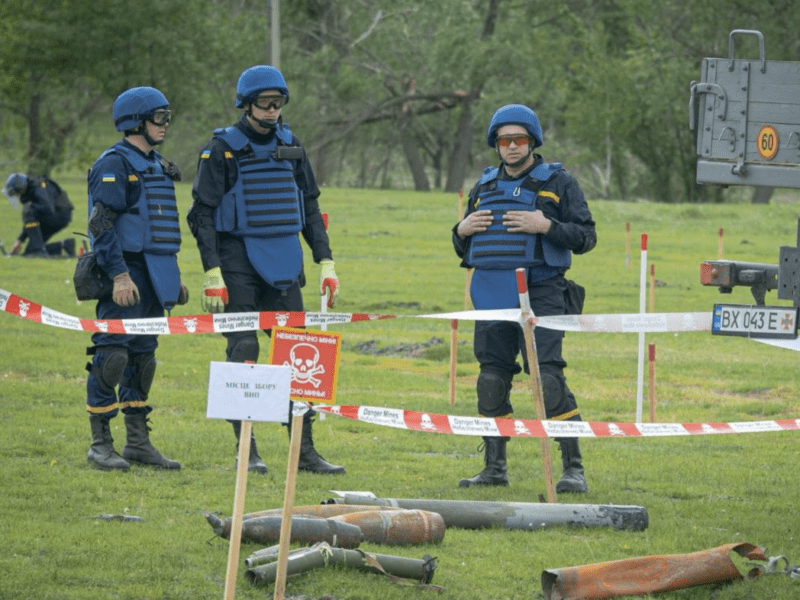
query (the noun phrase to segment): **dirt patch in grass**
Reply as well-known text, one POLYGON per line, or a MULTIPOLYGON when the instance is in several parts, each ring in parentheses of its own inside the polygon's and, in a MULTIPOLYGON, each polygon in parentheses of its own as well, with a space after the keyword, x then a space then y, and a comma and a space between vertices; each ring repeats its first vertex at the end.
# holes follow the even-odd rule
POLYGON ((342 343, 342 348, 355 353, 374 356, 387 356, 417 358, 424 356, 426 350, 430 348, 443 345, 444 341, 440 338, 434 337, 425 342, 413 344, 402 344, 380 347, 376 340, 369 340, 352 344, 342 343))

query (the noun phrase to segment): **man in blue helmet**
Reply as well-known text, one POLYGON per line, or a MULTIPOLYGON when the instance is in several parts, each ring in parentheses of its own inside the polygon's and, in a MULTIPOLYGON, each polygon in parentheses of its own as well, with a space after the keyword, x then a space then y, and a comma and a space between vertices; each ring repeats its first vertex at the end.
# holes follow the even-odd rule
MULTIPOLYGON (((192 191, 194 202, 187 219, 198 246, 205 274, 201 304, 206 312, 304 311, 301 288, 305 285, 302 247, 299 240, 300 233, 312 251, 313 260, 321 265, 318 291, 332 308, 339 291, 329 241, 318 202, 320 192, 310 163, 299 141, 282 118, 282 107, 289 102, 289 91, 282 73, 273 66, 259 65, 245 69, 237 83, 235 106, 244 110, 240 118, 233 126, 214 131, 213 137, 201 152, 192 191)), ((345 468, 328 462, 316 452, 312 436, 313 410, 304 415, 299 469, 313 473, 344 474, 345 468)), ((259 355, 257 330, 224 334, 227 339, 226 359, 230 362, 257 362, 259 355)), ((260 457, 253 435, 251 442, 248 470, 265 474, 268 469, 260 457)), ((238 445, 241 428, 240 421, 231 421, 238 445)))
POLYGON ((65 191, 53 180, 46 176, 27 175, 16 171, 8 177, 2 191, 15 209, 22 202, 22 211, 23 229, 11 248, 11 255, 21 254, 25 257, 75 257, 75 239, 71 238, 56 242, 48 242, 54 235, 68 226, 71 221, 74 207, 65 191), (28 240, 23 252, 22 245, 28 240))
MULTIPOLYGON (((520 307, 515 272, 517 268, 526 268, 530 301, 535 315, 544 316, 581 313, 584 289, 565 278, 573 254, 584 254, 596 246, 595 224, 579 184, 559 163, 548 164, 533 150, 543 144, 543 132, 535 112, 524 105, 510 104, 497 110, 491 120, 487 135, 488 146, 496 149, 501 162, 500 166, 487 168, 470 193, 464 217, 453 229, 453 243, 462 267, 474 269, 470 292, 475 309, 498 309, 520 307)), ((514 413, 510 398, 513 376, 522 370, 516 360, 522 351, 524 370, 528 372, 523 333, 519 324, 503 321, 475 321, 474 351, 480 365, 477 389, 479 415, 487 417, 507 417, 514 413)), ((566 363, 562 355, 563 332, 537 327, 534 332, 547 419, 581 421, 575 397, 567 386, 564 371, 566 363)), ((506 446, 508 438, 486 436, 484 440, 484 470, 473 477, 459 480, 460 488, 475 485, 508 485, 506 446)), ((557 492, 588 492, 578 438, 560 438, 559 442, 562 456, 563 474, 556 487, 557 492)))
MULTIPOLYGON (((98 264, 114 282, 111 296, 97 299, 96 314, 98 320, 119 319, 161 318, 165 311, 188 301, 188 292, 182 283, 177 258, 181 240, 179 219, 173 181, 181 179, 177 167, 164 159, 154 148, 163 143, 171 115, 167 99, 161 91, 151 87, 134 87, 120 94, 113 104, 112 112, 116 130, 122 132, 125 137, 100 155, 88 174, 88 229, 98 264)), ((87 409, 91 423, 92 443, 87 456, 88 462, 103 470, 127 470, 132 462, 168 469, 180 469, 180 463, 165 457, 149 442, 149 414, 153 409, 148 400, 156 366, 155 351, 158 344, 157 335, 136 335, 99 332, 92 335, 93 346, 86 350, 93 360, 87 364, 87 409), (121 456, 114 449, 109 422, 119 411, 123 412, 127 438, 121 456)))

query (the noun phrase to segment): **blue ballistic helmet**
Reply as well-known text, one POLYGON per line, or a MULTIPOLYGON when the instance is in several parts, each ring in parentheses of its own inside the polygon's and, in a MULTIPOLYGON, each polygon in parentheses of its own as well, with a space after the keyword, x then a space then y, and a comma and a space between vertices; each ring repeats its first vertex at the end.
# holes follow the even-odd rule
POLYGON ((518 125, 524 127, 533 139, 532 149, 543 145, 543 132, 537 116, 534 111, 526 106, 518 104, 510 104, 499 108, 494 114, 490 122, 487 134, 487 142, 490 148, 496 148, 497 130, 501 127, 507 125, 518 125))
POLYGON ((6 197, 14 208, 18 208, 20 196, 26 191, 28 183, 28 178, 24 173, 18 172, 14 172, 8 177, 2 190, 2 192, 6 197))
POLYGON ((27 176, 23 173, 19 172, 13 172, 7 179, 3 189, 3 193, 10 196, 20 196, 25 192, 28 182, 27 176))
POLYGON ((280 70, 272 66, 264 65, 259 65, 248 68, 241 74, 237 83, 235 105, 238 108, 243 108, 244 104, 255 100, 259 93, 268 89, 278 89, 286 98, 286 104, 289 100, 289 91, 285 80, 280 70))
POLYGON ((121 93, 114 102, 112 110, 116 131, 124 131, 136 128, 138 124, 151 116, 156 110, 168 108, 169 103, 164 94, 155 88, 142 86, 129 89, 121 93))

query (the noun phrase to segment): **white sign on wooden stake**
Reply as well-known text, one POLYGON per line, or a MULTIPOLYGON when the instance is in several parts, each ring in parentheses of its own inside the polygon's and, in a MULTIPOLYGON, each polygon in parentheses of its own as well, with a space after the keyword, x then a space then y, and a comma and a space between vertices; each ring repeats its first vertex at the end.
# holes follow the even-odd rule
POLYGON ((289 407, 291 368, 287 365, 270 365, 223 362, 210 362, 207 413, 207 418, 288 423, 290 418, 289 407))

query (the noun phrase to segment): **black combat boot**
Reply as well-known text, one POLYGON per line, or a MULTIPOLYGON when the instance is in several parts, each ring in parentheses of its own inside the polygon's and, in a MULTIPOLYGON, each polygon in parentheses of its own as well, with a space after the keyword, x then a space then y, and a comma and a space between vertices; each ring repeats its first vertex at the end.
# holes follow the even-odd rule
POLYGON ((464 478, 459 481, 459 487, 468 487, 474 485, 482 485, 509 486, 509 481, 507 471, 506 453, 507 437, 483 437, 484 455, 484 460, 485 466, 483 470, 472 478, 464 478))
POLYGON ((563 475, 556 486, 556 492, 559 493, 569 492, 574 493, 584 493, 588 492, 588 486, 584 475, 584 471, 578 438, 561 438, 559 441, 562 458, 563 475))
POLYGON ((52 258, 57 258, 62 256, 62 251, 67 257, 74 258, 75 256, 75 242, 74 238, 68 238, 62 241, 47 243, 45 247, 47 255, 52 258))
MULTIPOLYGON (((267 474, 268 468, 262 460, 258 453, 256 442, 254 435, 251 432, 249 457, 248 464, 248 471, 263 474, 267 474)), ((235 461, 235 469, 238 468, 238 456, 239 442, 241 430, 241 421, 231 421, 237 441, 237 457, 235 461)))
MULTIPOLYGON (((345 474, 346 470, 344 466, 334 465, 326 461, 316 450, 314 446, 312 434, 312 423, 313 419, 304 419, 302 427, 302 432, 298 470, 322 474, 345 474)), ((291 423, 287 428, 291 440, 291 423)))
POLYGON ((124 414, 127 438, 122 455, 128 461, 170 470, 176 470, 181 468, 181 464, 163 456, 151 443, 149 437, 148 414, 142 412, 131 414, 124 414))
POLYGON ((113 439, 111 435, 110 428, 109 419, 102 415, 90 415, 90 421, 92 436, 92 443, 87 455, 87 461, 102 470, 109 470, 116 469, 126 471, 130 468, 130 464, 117 453, 113 445, 113 439))

